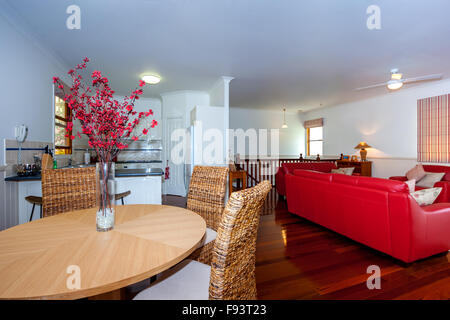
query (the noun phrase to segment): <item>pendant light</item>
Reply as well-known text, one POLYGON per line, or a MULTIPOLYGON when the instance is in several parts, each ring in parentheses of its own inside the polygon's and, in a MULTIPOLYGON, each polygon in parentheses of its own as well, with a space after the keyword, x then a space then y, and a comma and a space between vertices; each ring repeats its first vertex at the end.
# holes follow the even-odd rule
POLYGON ((284 118, 283 125, 280 127, 284 129, 288 128, 288 127, 286 123, 286 119, 285 115, 286 109, 285 107, 283 110, 283 116, 284 118))

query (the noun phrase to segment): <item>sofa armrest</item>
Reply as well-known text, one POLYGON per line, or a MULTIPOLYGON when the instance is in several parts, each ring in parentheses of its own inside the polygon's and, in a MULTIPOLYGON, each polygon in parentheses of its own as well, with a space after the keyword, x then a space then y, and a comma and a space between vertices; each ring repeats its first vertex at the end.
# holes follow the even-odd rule
POLYGON ((415 200, 411 196, 411 222, 412 231, 411 236, 412 256, 410 256, 411 261, 413 261, 427 257, 434 254, 448 251, 450 248, 450 234, 448 231, 450 227, 450 203, 435 203, 431 205, 423 206, 419 206, 415 200))
POLYGON ((279 195, 285 196, 286 194, 285 179, 285 175, 284 170, 280 167, 277 172, 275 176, 275 183, 276 189, 279 195))
POLYGON ((435 203, 446 203, 450 202, 450 181, 440 181, 436 183, 435 182, 434 187, 440 187, 443 189, 442 190, 438 197, 435 201, 435 203))
POLYGON ((406 181, 408 181, 407 177, 405 176, 393 176, 388 178, 391 180, 406 181))

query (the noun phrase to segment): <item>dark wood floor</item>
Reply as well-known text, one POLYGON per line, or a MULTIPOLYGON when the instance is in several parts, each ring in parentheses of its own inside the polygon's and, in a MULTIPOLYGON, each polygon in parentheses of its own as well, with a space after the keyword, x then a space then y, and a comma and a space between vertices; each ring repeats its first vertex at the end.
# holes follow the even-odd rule
MULTIPOLYGON (((256 278, 259 299, 450 299, 450 254, 437 256, 413 263, 407 267, 402 266, 397 260, 353 241, 347 238, 292 214, 287 211, 286 202, 282 200, 273 191, 266 202, 261 219, 258 235, 256 258, 256 278), (366 283, 369 276, 366 272, 369 265, 378 265, 381 270, 381 289, 368 290, 366 283)), ((166 196, 163 203, 185 207, 186 200, 180 197, 166 196)))

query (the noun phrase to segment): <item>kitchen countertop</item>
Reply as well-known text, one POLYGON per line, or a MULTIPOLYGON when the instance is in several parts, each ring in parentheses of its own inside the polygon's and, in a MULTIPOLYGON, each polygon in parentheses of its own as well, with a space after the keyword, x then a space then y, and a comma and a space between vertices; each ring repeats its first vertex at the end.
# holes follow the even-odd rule
MULTIPOLYGON (((162 176, 164 173, 161 168, 152 168, 151 170, 145 169, 115 169, 115 177, 137 177, 142 176, 140 177, 151 176, 162 176)), ((41 174, 33 176, 13 176, 5 178, 5 181, 13 182, 28 181, 36 181, 41 180, 41 174)))

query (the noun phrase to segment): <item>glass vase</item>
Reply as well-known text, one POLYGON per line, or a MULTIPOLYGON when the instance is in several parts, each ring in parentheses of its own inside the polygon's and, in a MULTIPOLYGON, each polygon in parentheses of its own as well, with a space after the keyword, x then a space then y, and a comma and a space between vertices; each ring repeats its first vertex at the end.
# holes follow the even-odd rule
POLYGON ((97 231, 102 232, 108 231, 114 229, 115 215, 115 169, 114 162, 98 162, 96 165, 97 193, 97 205, 98 209, 96 217, 96 225, 97 231))

